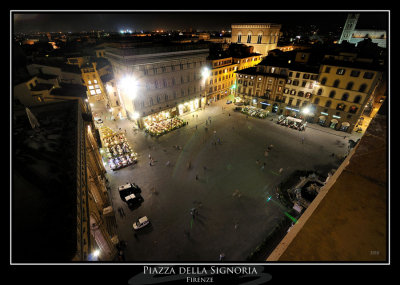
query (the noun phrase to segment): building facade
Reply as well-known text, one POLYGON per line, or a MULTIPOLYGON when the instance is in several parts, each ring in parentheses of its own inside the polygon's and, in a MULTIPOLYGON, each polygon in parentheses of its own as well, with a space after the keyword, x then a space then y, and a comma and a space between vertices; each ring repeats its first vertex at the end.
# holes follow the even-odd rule
POLYGON ((231 27, 232 28, 231 43, 240 43, 255 47, 254 48, 254 52, 262 54, 262 56, 267 56, 269 51, 277 48, 277 44, 279 39, 281 26, 280 24, 266 23, 247 23, 245 24, 232 24, 231 27))
POLYGON ((341 54, 334 56, 327 55, 320 68, 319 77, 316 89, 316 95, 313 101, 314 111, 313 109, 314 121, 324 126, 327 126, 333 129, 349 132, 359 129, 358 125, 367 103, 375 91, 375 89, 382 76, 382 66, 374 64, 370 61, 358 61, 356 55, 348 54, 341 54))
POLYGON ((339 42, 339 44, 346 41, 352 44, 357 44, 362 41, 366 38, 369 38, 380 47, 386 48, 387 44, 387 36, 385 30, 361 29, 355 29, 360 15, 359 13, 349 13, 344 26, 339 42))
POLYGON ((148 45, 141 46, 111 47, 106 48, 106 57, 111 63, 118 92, 123 107, 128 118, 137 122, 141 129, 147 121, 157 121, 178 115, 184 115, 201 107, 205 102, 201 100, 201 95, 204 89, 204 81, 201 74, 202 70, 205 65, 209 50, 207 45, 178 44, 164 46, 148 45))

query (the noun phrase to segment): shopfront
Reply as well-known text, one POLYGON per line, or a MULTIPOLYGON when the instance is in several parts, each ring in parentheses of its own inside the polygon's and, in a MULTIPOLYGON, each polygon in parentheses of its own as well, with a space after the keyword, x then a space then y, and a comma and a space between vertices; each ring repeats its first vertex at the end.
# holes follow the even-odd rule
POLYGON ((178 115, 183 115, 188 114, 197 110, 200 106, 200 100, 201 99, 197 98, 196 99, 189 101, 179 105, 178 108, 178 115))
POLYGON ((274 103, 272 109, 272 113, 277 113, 277 112, 279 108, 277 103, 274 103))
POLYGON ((322 115, 320 117, 319 115, 318 124, 321 124, 319 125, 324 126, 326 121, 326 117, 322 115))
POLYGON ((347 122, 343 122, 341 125, 339 130, 342 131, 347 132, 349 129, 350 125, 351 124, 347 122))
POLYGON ((334 119, 333 118, 330 122, 330 123, 329 127, 333 129, 336 129, 337 123, 338 125, 338 120, 334 119))
POLYGON ((177 117, 177 109, 176 107, 169 110, 150 115, 144 118, 143 119, 145 129, 150 135, 155 136, 159 136, 173 130, 182 127, 187 123, 185 121, 177 117))

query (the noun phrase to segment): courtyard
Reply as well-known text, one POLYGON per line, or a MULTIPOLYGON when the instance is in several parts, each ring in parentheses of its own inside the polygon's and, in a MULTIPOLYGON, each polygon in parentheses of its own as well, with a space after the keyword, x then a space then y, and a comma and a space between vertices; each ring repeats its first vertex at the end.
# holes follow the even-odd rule
MULTIPOLYGON (((338 167, 343 156, 347 153, 348 140, 359 138, 359 134, 351 135, 314 125, 310 125, 302 132, 276 124, 277 116, 264 119, 253 118, 232 110, 236 106, 226 104, 226 100, 221 100, 201 110, 182 116, 188 125, 159 137, 153 137, 140 130, 134 131, 134 124, 127 119, 114 121, 102 117, 104 124, 114 130, 126 130, 126 136, 131 147, 138 155, 138 163, 116 171, 108 169, 106 175, 109 181, 111 202, 115 212, 118 228, 119 239, 128 242, 124 254, 127 262, 217 262, 221 253, 225 255, 224 261, 244 261, 282 219, 287 219, 284 213, 287 209, 276 200, 273 194, 277 186, 296 170, 315 170, 321 173, 326 173, 338 167), (144 201, 135 210, 130 210, 119 196, 117 187, 127 182, 134 182, 141 188, 144 201), (132 228, 133 222, 143 216, 147 216, 152 224, 136 232, 132 228), (274 146, 265 157, 265 151, 270 144, 274 146), (191 211, 195 207, 198 213, 192 217, 191 211), (118 213, 120 206, 124 210, 125 216, 118 213), (275 203, 266 202, 271 195, 275 203), (155 162, 150 166, 149 154, 155 162)), ((107 112, 100 102, 92 108, 94 113, 107 112)))

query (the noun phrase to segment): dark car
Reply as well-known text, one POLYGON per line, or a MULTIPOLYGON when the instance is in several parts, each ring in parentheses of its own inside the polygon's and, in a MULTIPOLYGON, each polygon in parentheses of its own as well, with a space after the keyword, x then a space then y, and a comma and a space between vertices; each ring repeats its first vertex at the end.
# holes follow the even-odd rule
POLYGON ((127 183, 118 187, 119 194, 121 198, 124 202, 131 203, 135 202, 139 200, 140 200, 140 195, 138 195, 141 191, 141 190, 136 184, 132 183, 127 183))

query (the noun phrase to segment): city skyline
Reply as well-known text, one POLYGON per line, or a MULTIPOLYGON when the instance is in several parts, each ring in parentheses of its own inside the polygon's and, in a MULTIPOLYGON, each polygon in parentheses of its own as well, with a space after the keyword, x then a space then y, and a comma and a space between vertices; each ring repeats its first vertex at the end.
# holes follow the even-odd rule
MULTIPOLYGON (((344 23, 348 12, 356 11, 331 11, 327 10, 311 11, 240 11, 195 11, 191 10, 185 11, 162 11, 152 10, 123 12, 119 11, 64 11, 60 10, 48 12, 44 11, 39 13, 12 11, 14 32, 18 33, 41 32, 75 32, 96 30, 117 31, 128 29, 134 32, 160 30, 194 30, 205 31, 230 29, 232 23, 263 23, 268 22, 282 24, 283 28, 288 28, 303 25, 317 25, 317 29, 328 31, 334 30, 341 27, 344 23), (81 18, 76 16, 81 14, 81 18)), ((384 11, 372 12, 360 11, 361 15, 358 25, 362 28, 386 29, 388 22, 388 13, 384 11)))

